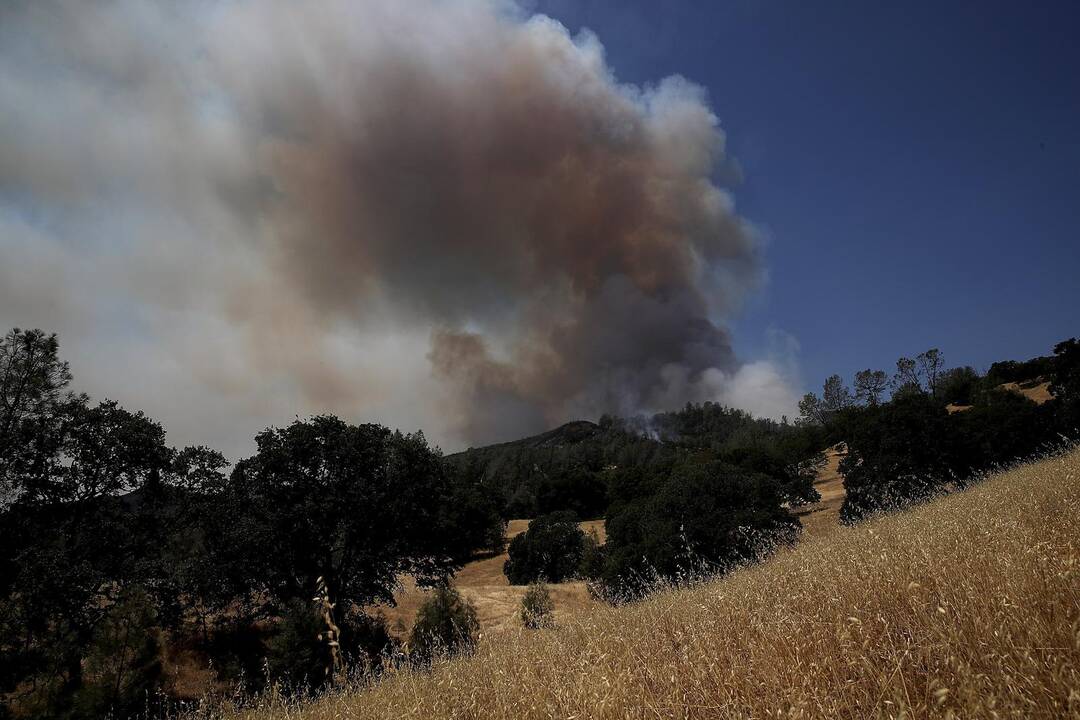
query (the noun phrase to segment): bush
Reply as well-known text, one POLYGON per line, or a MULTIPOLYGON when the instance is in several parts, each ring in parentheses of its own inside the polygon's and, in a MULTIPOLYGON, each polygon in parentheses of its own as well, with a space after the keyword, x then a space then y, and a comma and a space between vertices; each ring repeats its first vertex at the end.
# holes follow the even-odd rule
POLYGON ((889 404, 864 410, 859 422, 849 425, 848 455, 840 463, 846 494, 841 511, 841 522, 852 523, 877 512, 895 509, 929 497, 940 491, 952 480, 955 448, 949 415, 944 406, 927 395, 919 392, 897 393, 889 404))
POLYGON ((758 559, 779 543, 793 542, 800 530, 799 521, 784 509, 781 488, 777 480, 717 461, 688 461, 674 466, 666 476, 651 478, 630 472, 618 485, 619 498, 608 513, 606 555, 600 590, 612 600, 636 599, 651 590, 656 582, 675 582, 725 571, 734 565, 758 559))
POLYGON ((475 607, 450 584, 436 589, 420 608, 409 638, 409 655, 420 663, 428 662, 440 655, 451 655, 470 652, 474 649, 479 633, 479 624, 475 607))
POLYGON ((327 671, 333 664, 327 644, 318 639, 321 632, 325 630, 324 624, 312 603, 300 600, 295 600, 289 603, 276 631, 267 644, 266 665, 270 679, 295 689, 308 689, 320 686, 329 681, 331 673, 327 671))
MULTIPOLYGON (((293 689, 310 690, 323 686, 332 680, 333 659, 325 635, 327 627, 316 604, 297 600, 290 603, 274 634, 267 643, 266 666, 271 679, 293 689)), ((393 652, 395 644, 386 627, 385 619, 380 616, 371 617, 354 606, 335 619, 339 632, 340 653, 347 668, 368 672, 380 670, 383 658, 393 652)))
POLYGON ((970 367, 958 367, 945 372, 939 382, 937 396, 940 401, 949 404, 964 406, 974 404, 982 385, 982 380, 976 371, 970 367))
POLYGON ((580 577, 592 580, 599 578, 602 574, 606 557, 605 547, 600 543, 596 530, 590 530, 585 536, 582 558, 579 568, 580 577))
POLYGON ((511 541, 508 552, 509 558, 504 565, 504 573, 511 584, 522 585, 542 580, 557 583, 577 575, 581 564, 585 545, 585 533, 578 527, 576 515, 571 512, 557 512, 539 517, 531 522, 526 532, 519 534, 511 541))
POLYGON ((160 700, 162 668, 160 657, 161 648, 153 605, 145 592, 136 588, 126 592, 98 626, 84 663, 83 683, 74 696, 71 718, 127 717, 142 713, 160 700))
POLYGON ((958 480, 962 485, 968 475, 996 465, 1031 456, 1044 444, 1053 439, 1052 407, 1044 407, 1017 393, 996 388, 987 392, 971 410, 951 416, 950 421, 955 427, 958 480))
POLYGON ((522 600, 520 614, 523 623, 526 628, 533 629, 550 628, 554 626, 554 605, 547 587, 543 582, 538 582, 530 584, 522 600))

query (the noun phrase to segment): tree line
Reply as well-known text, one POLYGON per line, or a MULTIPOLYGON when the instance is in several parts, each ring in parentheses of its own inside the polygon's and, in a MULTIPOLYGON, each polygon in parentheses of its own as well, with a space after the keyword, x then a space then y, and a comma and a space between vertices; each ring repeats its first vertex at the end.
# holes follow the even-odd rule
POLYGON ((984 376, 970 367, 947 368, 940 350, 930 349, 913 358, 901 357, 891 378, 881 369, 856 372, 851 390, 837 374, 826 379, 821 395, 807 394, 800 403, 800 424, 822 428, 828 442, 845 442, 848 451, 840 465, 847 493, 840 517, 849 524, 876 513, 902 507, 953 488, 962 487, 987 470, 1060 445, 1080 434, 1080 343, 1074 338, 1056 344, 1053 355, 1022 362, 1008 361, 994 363, 984 376), (1049 383, 1050 400, 1041 405, 1002 384, 1018 382, 1049 383))
POLYGON ((384 625, 365 610, 376 602, 390 602, 401 575, 412 575, 422 587, 443 584, 476 550, 501 551, 504 525, 496 506, 474 476, 443 459, 420 433, 406 434, 373 424, 351 425, 333 416, 320 416, 260 432, 255 454, 230 466, 221 453, 205 447, 169 448, 163 427, 143 413, 69 391, 72 376, 54 335, 15 329, 0 339, 0 648, 0 686, 5 708, 43 717, 96 717, 140 712, 158 699, 162 639, 194 645, 212 661, 219 675, 231 681, 264 682, 266 672, 300 685, 320 680, 332 644, 314 642, 317 622, 310 599, 320 584, 332 594, 346 654, 377 663, 391 640, 384 625))

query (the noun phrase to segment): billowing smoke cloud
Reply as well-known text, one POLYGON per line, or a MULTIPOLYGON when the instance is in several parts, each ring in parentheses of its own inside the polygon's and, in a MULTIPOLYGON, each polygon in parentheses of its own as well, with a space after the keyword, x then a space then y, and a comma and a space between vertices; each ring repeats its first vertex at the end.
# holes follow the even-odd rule
POLYGON ((677 76, 643 88, 617 83, 596 36, 571 37, 562 25, 500 1, 241 1, 215 3, 14 3, 0 13, 0 322, 56 328, 88 389, 148 409, 185 442, 201 441, 238 452, 256 429, 301 413, 323 411, 428 429, 448 445, 504 439, 576 417, 667 408, 692 400, 720 399, 767 413, 790 403, 789 376, 770 363, 738 364, 725 324, 760 278, 757 237, 712 177, 731 172, 721 131, 701 88, 677 76))

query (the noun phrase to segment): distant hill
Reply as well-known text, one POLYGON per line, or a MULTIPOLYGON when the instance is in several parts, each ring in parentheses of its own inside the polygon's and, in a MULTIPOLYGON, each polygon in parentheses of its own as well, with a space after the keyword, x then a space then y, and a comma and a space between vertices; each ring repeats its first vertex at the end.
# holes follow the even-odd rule
POLYGON ((599 517, 606 508, 606 487, 613 476, 628 469, 657 470, 670 467, 682 458, 706 455, 754 472, 769 474, 785 484, 794 480, 791 467, 824 447, 811 434, 768 419, 756 418, 744 411, 709 402, 688 405, 677 411, 623 418, 604 416, 599 422, 573 421, 538 435, 452 454, 447 460, 482 478, 483 483, 501 493, 506 518, 532 517, 554 510, 573 509, 583 518, 599 517))

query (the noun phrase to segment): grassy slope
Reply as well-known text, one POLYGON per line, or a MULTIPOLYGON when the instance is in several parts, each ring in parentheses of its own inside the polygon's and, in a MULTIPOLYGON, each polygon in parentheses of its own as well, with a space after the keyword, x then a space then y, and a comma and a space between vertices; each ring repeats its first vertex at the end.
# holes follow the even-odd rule
MULTIPOLYGON (((502 570, 508 556, 505 552, 498 556, 476 560, 467 564, 455 575, 454 584, 477 608, 482 632, 500 631, 515 626, 525 586, 510 586, 502 570)), ((843 454, 834 446, 826 452, 826 462, 815 484, 822 497, 821 502, 797 510, 806 537, 815 537, 832 532, 838 526, 840 509, 844 498, 843 478, 837 469, 843 454)), ((378 607, 399 636, 405 636, 427 594, 406 580, 404 589, 395 595, 396 607, 378 607)), ((589 595, 584 582, 567 582, 549 586, 559 619, 592 607, 596 602, 589 595)), ((507 528, 508 541, 527 528, 529 520, 511 520, 507 528)), ((595 531, 602 543, 604 536, 604 520, 590 520, 580 524, 587 531, 595 531)))
MULTIPOLYGON (((454 584, 476 606, 482 633, 506 629, 516 623, 521 601, 527 586, 511 586, 503 572, 503 567, 509 556, 506 552, 499 555, 472 561, 455 574, 454 584)), ((399 635, 404 636, 412 625, 420 606, 429 592, 417 588, 407 579, 403 590, 395 594, 396 607, 378 607, 399 635)), ((586 608, 593 604, 584 582, 567 582, 548 586, 556 607, 556 615, 558 619, 586 608)), ((506 535, 508 541, 528 528, 529 520, 510 520, 506 535)), ((604 520, 589 520, 579 524, 585 531, 595 531, 601 543, 604 538, 604 520)))
POLYGON ((1080 717, 1080 455, 1079 451, 1003 473, 965 492, 899 514, 813 538, 763 564, 692 589, 663 592, 648 601, 621 608, 600 607, 569 617, 554 632, 513 630, 485 640, 474 657, 447 662, 429 674, 403 672, 365 691, 348 692, 297 707, 265 701, 250 717, 331 718, 601 718, 692 717, 1080 717))

